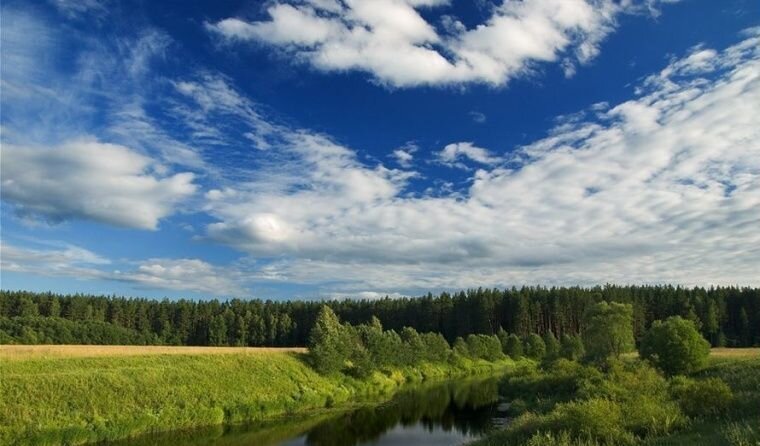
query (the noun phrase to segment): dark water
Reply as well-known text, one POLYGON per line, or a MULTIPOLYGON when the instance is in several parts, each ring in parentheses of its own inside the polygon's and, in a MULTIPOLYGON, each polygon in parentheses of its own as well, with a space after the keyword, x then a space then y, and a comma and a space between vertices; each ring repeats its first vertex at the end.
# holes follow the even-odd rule
POLYGON ((353 410, 262 424, 183 432, 174 432, 116 443, 112 446, 286 446, 347 446, 370 445, 421 446, 434 445, 438 446, 461 445, 482 435, 503 419, 503 414, 499 410, 499 395, 498 378, 483 380, 469 380, 416 388, 401 392, 388 402, 377 405, 368 405, 353 410))

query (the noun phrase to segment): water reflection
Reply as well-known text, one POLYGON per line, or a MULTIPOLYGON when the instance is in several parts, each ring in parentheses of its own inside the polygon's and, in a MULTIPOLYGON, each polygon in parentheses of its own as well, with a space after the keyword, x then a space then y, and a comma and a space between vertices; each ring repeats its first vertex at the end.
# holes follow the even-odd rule
POLYGON ((499 416, 496 409, 499 399, 498 379, 482 380, 470 380, 416 388, 399 393, 390 401, 381 405, 367 406, 346 412, 325 414, 262 424, 186 432, 176 432, 116 443, 113 446, 283 446, 357 446, 366 444, 381 445, 456 445, 481 435, 493 426, 493 420, 499 416))
POLYGON ((326 421, 317 426, 306 435, 305 444, 312 446, 353 446, 377 441, 393 428, 398 426, 419 429, 405 429, 411 437, 420 438, 420 430, 429 434, 444 432, 458 433, 457 438, 470 438, 481 434, 490 426, 493 415, 494 404, 498 401, 498 384, 496 380, 460 383, 450 383, 440 386, 403 392, 388 403, 379 406, 362 408, 326 421))

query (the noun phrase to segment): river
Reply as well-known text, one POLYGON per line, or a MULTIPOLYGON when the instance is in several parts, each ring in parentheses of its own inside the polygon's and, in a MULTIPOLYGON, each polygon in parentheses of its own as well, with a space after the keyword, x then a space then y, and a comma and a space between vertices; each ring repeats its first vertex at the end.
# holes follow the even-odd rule
POLYGON ((389 446, 451 446, 464 444, 481 436, 504 420, 504 413, 500 411, 499 378, 461 380, 412 388, 399 392, 390 400, 381 404, 370 404, 349 410, 295 417, 285 420, 243 426, 221 427, 199 430, 167 433, 112 443, 111 446, 358 446, 362 445, 389 446))

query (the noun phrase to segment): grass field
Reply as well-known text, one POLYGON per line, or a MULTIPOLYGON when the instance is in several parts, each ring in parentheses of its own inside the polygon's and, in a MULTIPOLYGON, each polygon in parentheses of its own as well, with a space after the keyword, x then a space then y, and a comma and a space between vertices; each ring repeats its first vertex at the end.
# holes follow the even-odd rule
POLYGON ((56 357, 83 357, 173 355, 222 354, 257 354, 277 352, 283 352, 306 353, 306 348, 278 348, 256 347, 222 347, 168 346, 140 346, 98 345, 0 345, 0 360, 7 359, 22 359, 56 357))
POLYGON ((760 358, 760 348, 713 348, 710 354, 711 358, 715 358, 719 359, 723 358, 740 359, 755 359, 760 358))
POLYGON ((74 346, 2 346, 0 350, 0 444, 37 445, 76 444, 123 438, 151 432, 260 420, 307 411, 348 405, 360 400, 386 398, 407 383, 484 373, 493 373, 513 363, 507 360, 496 363, 465 360, 457 364, 429 364, 375 373, 367 379, 359 380, 342 375, 327 377, 318 374, 305 364, 302 349, 284 349, 74 346))

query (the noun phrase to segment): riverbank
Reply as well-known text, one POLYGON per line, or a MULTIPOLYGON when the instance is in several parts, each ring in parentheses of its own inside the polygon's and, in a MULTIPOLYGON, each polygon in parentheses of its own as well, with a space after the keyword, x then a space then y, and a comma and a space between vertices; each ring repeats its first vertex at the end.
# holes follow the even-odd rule
POLYGON ((758 349, 714 349, 707 367, 686 377, 680 376, 667 379, 637 358, 631 357, 612 364, 606 372, 575 363, 559 362, 531 373, 510 377, 504 386, 509 395, 501 395, 510 400, 510 421, 506 426, 473 443, 472 446, 497 446, 526 444, 532 446, 586 446, 617 445, 666 446, 707 445, 746 446, 760 444, 760 357, 758 349))
POLYGON ((256 421, 328 407, 336 407, 367 399, 388 397, 407 384, 466 376, 491 374, 514 365, 510 360, 491 362, 461 358, 454 364, 431 363, 373 373, 367 378, 361 380, 342 375, 326 377, 318 374, 303 362, 303 353, 273 350, 231 351, 226 354, 197 352, 140 354, 138 347, 133 354, 52 356, 26 355, 5 356, 0 363, 0 444, 39 445, 78 444, 114 440, 153 432, 256 421))

